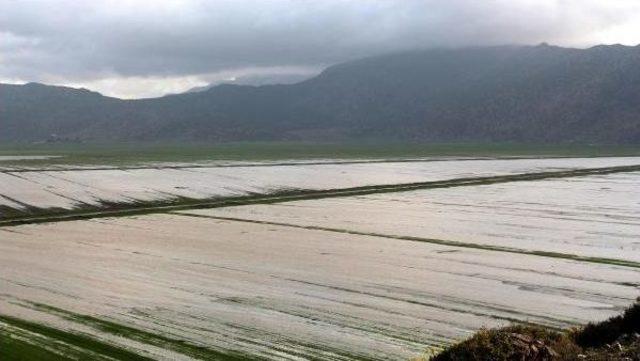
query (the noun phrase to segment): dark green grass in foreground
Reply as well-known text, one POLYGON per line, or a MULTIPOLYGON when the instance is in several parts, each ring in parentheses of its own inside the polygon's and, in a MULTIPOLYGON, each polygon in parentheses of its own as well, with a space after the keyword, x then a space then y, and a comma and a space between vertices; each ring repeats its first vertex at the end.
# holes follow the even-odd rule
POLYGON ((33 308, 42 311, 59 316, 67 320, 87 326, 104 333, 113 335, 146 344, 151 345, 202 360, 241 361, 247 360, 247 357, 239 353, 217 351, 203 346, 193 344, 177 339, 163 335, 154 333, 92 316, 79 314, 51 306, 38 303, 30 303, 33 308))
POLYGON ((8 144, 0 145, 0 155, 45 155, 58 156, 61 158, 39 160, 1 161, 0 165, 46 166, 57 165, 101 165, 124 166, 154 162, 191 162, 213 160, 249 161, 295 159, 307 160, 320 159, 393 159, 445 156, 478 157, 564 157, 629 156, 640 155, 640 146, 590 145, 548 145, 497 143, 486 144, 470 143, 434 144, 373 142, 324 143, 296 142, 257 142, 212 144, 176 143, 75 144, 8 144))
POLYGON ((17 339, 12 338, 7 332, 0 332, 0 360, 5 361, 27 361, 31 360, 38 361, 60 361, 73 360, 72 358, 64 356, 49 350, 41 346, 32 344, 32 343, 17 339))
MULTIPOLYGON (((0 322, 10 326, 0 332, 0 361, 79 360, 105 360, 148 361, 153 359, 131 350, 125 349, 90 336, 62 330, 13 317, 0 315, 0 322), (33 335, 38 337, 25 340, 24 335, 33 335), (15 330, 21 331, 19 336, 15 330)), ((123 338, 185 355, 200 360, 238 361, 257 360, 262 358, 244 356, 238 353, 218 351, 176 339, 90 316, 77 314, 42 304, 33 304, 33 308, 59 316, 69 321, 87 326, 102 333, 123 338)))
POLYGON ((104 358, 112 358, 117 360, 148 361, 152 359, 119 347, 111 345, 87 336, 64 331, 13 317, 0 315, 0 322, 29 333, 39 335, 38 344, 15 339, 4 327, 0 335, 0 360, 4 361, 11 360, 20 360, 24 361, 37 360, 92 360, 104 358), (46 343, 42 343, 42 339, 47 339, 46 343), (51 350, 56 348, 60 353, 51 350), (65 356, 66 351, 72 354, 65 356), (67 346, 62 348, 61 344, 67 346))

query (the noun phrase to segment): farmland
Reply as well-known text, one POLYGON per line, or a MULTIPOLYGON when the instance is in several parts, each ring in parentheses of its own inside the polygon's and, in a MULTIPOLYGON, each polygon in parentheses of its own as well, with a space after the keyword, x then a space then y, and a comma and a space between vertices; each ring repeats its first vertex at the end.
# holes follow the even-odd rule
POLYGON ((4 152, 0 167, 0 319, 7 347, 53 359, 61 358, 190 360, 293 359, 349 360, 354 359, 407 359, 463 339, 480 328, 527 322, 560 329, 610 317, 626 307, 640 292, 640 195, 640 158, 631 156, 593 157, 454 154, 397 153, 388 158, 360 154, 334 158, 317 150, 312 157, 259 159, 210 158, 198 153, 169 159, 141 157, 118 164, 87 155, 69 158, 64 152, 4 152))

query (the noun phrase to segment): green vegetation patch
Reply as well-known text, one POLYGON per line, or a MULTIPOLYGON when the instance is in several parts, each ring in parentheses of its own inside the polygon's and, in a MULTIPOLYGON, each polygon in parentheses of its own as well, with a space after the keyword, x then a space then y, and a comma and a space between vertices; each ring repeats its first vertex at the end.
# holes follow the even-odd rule
POLYGON ((64 331, 36 323, 8 316, 0 315, 0 322, 35 335, 39 336, 40 344, 35 344, 26 340, 19 338, 16 331, 3 327, 0 339, 0 360, 94 360, 104 358, 119 360, 142 361, 148 361, 152 359, 122 348, 106 343, 85 335, 64 331), (42 336, 48 340, 49 347, 41 342, 42 336), (65 347, 70 355, 65 357, 65 347), (61 348, 61 344, 66 346, 61 348))
POLYGON ((197 359, 204 360, 237 361, 256 360, 261 358, 255 357, 249 357, 238 352, 224 351, 215 350, 207 347, 193 344, 186 341, 150 332, 111 321, 87 315, 78 314, 76 313, 40 303, 28 303, 35 309, 59 316, 70 321, 76 322, 108 334, 114 335, 175 352, 197 359))
POLYGON ((50 361, 60 361, 73 360, 72 358, 64 356, 40 346, 12 337, 7 331, 0 331, 0 360, 7 361, 25 361, 29 360, 50 361))
POLYGON ((0 155, 21 156, 46 155, 59 158, 3 161, 0 165, 50 166, 55 165, 104 165, 123 166, 141 164, 149 162, 186 162, 218 160, 250 161, 296 159, 375 159, 428 157, 445 156, 474 157, 583 157, 610 156, 633 156, 640 155, 640 147, 636 146, 569 144, 560 145, 501 143, 438 143, 432 144, 382 141, 362 141, 358 142, 237 142, 213 144, 201 143, 146 143, 82 144, 67 143, 51 144, 11 144, 0 145, 0 155))
MULTIPOLYGON (((36 310, 60 317, 66 320, 86 326, 102 332, 174 352, 199 360, 230 361, 267 360, 267 356, 248 355, 240 352, 215 350, 205 346, 198 345, 166 335, 154 333, 100 318, 76 313, 45 304, 26 301, 21 301, 24 305, 36 310)), ((357 360, 370 361, 376 359, 367 357, 365 351, 352 354, 339 350, 312 343, 307 344, 282 340, 277 344, 269 345, 270 349, 278 353, 300 358, 319 361, 326 359, 326 355, 345 360, 357 360)), ((21 353, 42 353, 46 355, 48 351, 39 347, 32 342, 23 342, 15 348, 11 345, 12 350, 25 349, 21 353)), ((50 359, 44 358, 42 360, 65 360, 70 359, 93 360, 97 358, 56 358, 58 354, 52 353, 50 359)), ((96 352, 91 345, 78 345, 88 352, 96 352)), ((246 342, 264 345, 255 340, 247 339, 246 342)), ((263 332, 256 329, 246 329, 251 332, 263 332)), ((128 358, 118 358, 110 355, 117 360, 129 360, 128 358)), ((49 329, 53 332, 63 332, 53 329, 49 329)), ((130 360, 139 360, 132 358, 130 360)))

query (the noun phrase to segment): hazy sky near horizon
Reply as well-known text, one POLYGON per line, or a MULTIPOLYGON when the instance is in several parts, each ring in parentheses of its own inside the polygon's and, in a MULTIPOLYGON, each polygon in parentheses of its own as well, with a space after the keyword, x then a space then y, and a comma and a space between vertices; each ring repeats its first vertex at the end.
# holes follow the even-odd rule
POLYGON ((222 82, 258 82, 289 81, 315 74, 328 65, 364 56, 417 48, 549 43, 563 46, 586 47, 598 44, 614 44, 637 45, 640 41, 640 0, 376 0, 137 0, 0 0, 0 82, 22 83, 32 81, 89 88, 109 95, 128 98, 148 97, 184 91, 193 87, 222 82))

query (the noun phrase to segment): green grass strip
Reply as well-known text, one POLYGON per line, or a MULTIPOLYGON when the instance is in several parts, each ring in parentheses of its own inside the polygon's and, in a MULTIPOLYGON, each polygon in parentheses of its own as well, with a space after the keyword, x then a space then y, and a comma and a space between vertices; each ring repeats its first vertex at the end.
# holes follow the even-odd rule
POLYGON ((185 355, 196 359, 205 360, 232 361, 236 361, 257 360, 262 359, 257 357, 249 357, 238 352, 224 351, 215 350, 207 347, 193 344, 183 340, 173 338, 163 335, 150 332, 96 317, 76 313, 40 303, 28 302, 35 309, 62 317, 67 320, 82 324, 103 332, 161 348, 185 355))
POLYGON ((2 331, 0 334, 0 360, 5 361, 26 361, 30 360, 45 361, 71 361, 75 360, 74 358, 65 356, 47 349, 44 347, 27 342, 10 336, 9 332, 2 331))
MULTIPOLYGON (((5 315, 0 315, 0 322, 4 323, 29 332, 41 335, 53 341, 61 342, 103 356, 117 360, 138 361, 151 361, 152 359, 122 348, 102 342, 88 336, 69 332, 57 329, 40 324, 5 315)), ((62 356, 54 357, 54 354, 46 349, 35 346, 31 347, 25 342, 6 339, 9 335, 2 335, 3 340, 1 344, 0 356, 2 356, 2 360, 40 360, 42 356, 45 359, 58 360, 65 358, 62 356)), ((91 356, 88 355, 84 360, 92 360, 91 356)))

